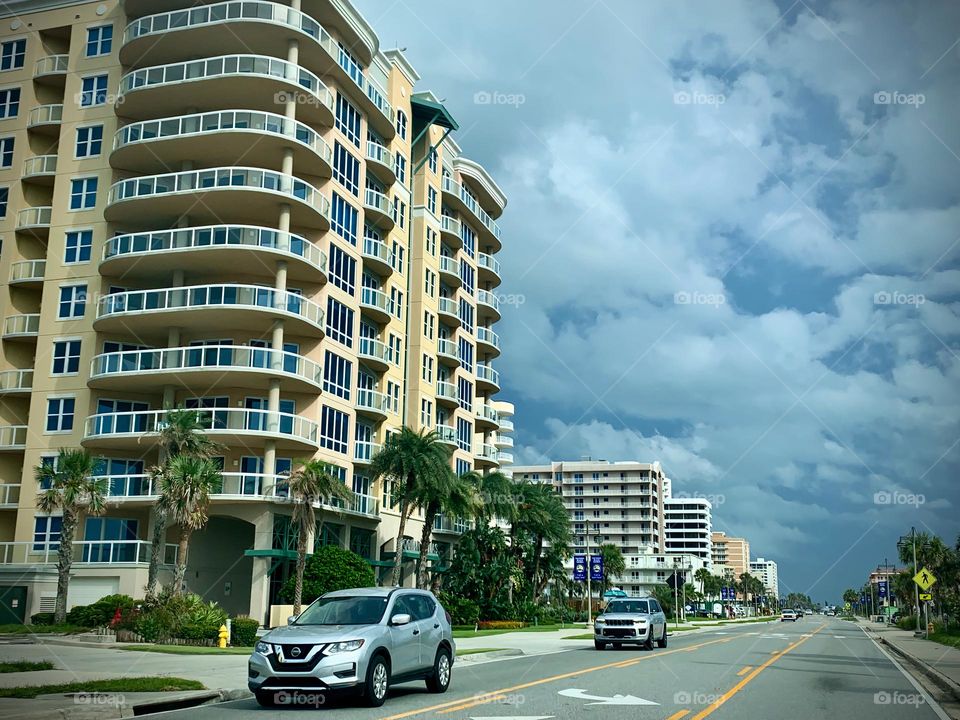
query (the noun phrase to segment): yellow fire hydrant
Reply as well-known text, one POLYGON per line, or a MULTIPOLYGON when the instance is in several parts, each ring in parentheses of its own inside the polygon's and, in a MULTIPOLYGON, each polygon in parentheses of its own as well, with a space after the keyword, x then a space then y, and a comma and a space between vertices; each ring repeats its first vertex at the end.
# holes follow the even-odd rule
POLYGON ((228 631, 225 624, 220 626, 218 636, 218 647, 222 649, 227 647, 228 631))

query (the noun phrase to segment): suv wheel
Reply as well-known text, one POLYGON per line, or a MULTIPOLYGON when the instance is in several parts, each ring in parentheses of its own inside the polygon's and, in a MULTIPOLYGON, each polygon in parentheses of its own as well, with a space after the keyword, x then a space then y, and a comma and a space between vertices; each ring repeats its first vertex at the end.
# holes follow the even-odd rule
POLYGON ((644 650, 652 650, 654 646, 653 629, 654 628, 650 627, 649 632, 648 638, 646 640, 642 645, 644 650))
POLYGON ((448 689, 451 679, 451 665, 450 652, 445 648, 439 648, 434 663, 432 674, 426 680, 426 685, 429 691, 433 693, 444 693, 448 689))
POLYGON ((606 646, 606 643, 596 640, 595 641, 595 649, 598 650, 604 650, 606 646))
POLYGON ((390 680, 389 666, 385 658, 381 655, 376 655, 371 660, 367 670, 364 692, 366 704, 371 707, 378 707, 382 706, 387 696, 390 680))
POLYGON ((661 639, 657 641, 658 647, 663 648, 667 648, 667 630, 665 624, 661 639))
POLYGON ((275 694, 269 691, 259 690, 254 693, 259 705, 263 707, 275 707, 275 694))

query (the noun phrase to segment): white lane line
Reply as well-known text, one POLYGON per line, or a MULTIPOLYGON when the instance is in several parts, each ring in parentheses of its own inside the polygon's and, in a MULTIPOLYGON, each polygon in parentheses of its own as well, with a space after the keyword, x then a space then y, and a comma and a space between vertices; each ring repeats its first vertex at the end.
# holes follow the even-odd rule
POLYGON ((941 720, 952 720, 940 706, 918 682, 902 667, 900 663, 885 650, 875 639, 868 635, 865 629, 861 627, 860 629, 864 634, 891 663, 897 668, 924 699, 941 720))

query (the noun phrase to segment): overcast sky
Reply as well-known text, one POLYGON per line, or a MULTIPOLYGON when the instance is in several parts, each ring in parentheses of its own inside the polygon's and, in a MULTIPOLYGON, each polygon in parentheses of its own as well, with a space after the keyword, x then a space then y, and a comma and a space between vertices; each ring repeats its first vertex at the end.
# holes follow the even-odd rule
POLYGON ((517 403, 517 462, 593 458, 663 462, 677 492, 715 496, 714 528, 749 538, 753 553, 779 561, 781 587, 835 602, 844 588, 864 582, 869 568, 896 554, 895 540, 913 525, 957 540, 960 496, 960 355, 960 243, 960 5, 949 2, 822 2, 530 1, 356 0, 387 48, 399 45, 458 121, 463 151, 489 168, 510 198, 503 226, 504 293, 520 296, 498 327, 504 345, 502 398, 517 403))

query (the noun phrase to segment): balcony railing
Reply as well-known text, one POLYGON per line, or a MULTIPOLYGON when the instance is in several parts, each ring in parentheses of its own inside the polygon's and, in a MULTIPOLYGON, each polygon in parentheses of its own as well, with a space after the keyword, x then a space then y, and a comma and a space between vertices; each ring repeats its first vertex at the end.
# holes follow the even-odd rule
POLYGON ((323 329, 324 311, 320 306, 298 294, 255 285, 224 285, 187 286, 149 290, 129 291, 111 294, 99 299, 97 319, 128 314, 152 313, 179 310, 191 310, 215 307, 262 309, 296 316, 318 328, 323 329))
POLYGON ((25 448, 27 435, 27 425, 2 425, 0 428, 0 450, 17 450, 25 448))
POLYGON ((499 261, 494 257, 486 253, 477 253, 477 263, 479 267, 484 268, 488 270, 499 277, 501 274, 501 266, 499 261))
POLYGON ((241 225, 215 225, 181 229, 163 230, 118 235, 107 239, 103 254, 103 261, 122 256, 227 247, 256 248, 274 251, 301 258, 321 272, 326 272, 327 260, 325 253, 316 245, 301 236, 261 227, 241 225))
POLYGON ((457 403, 459 399, 457 388, 453 383, 446 381, 438 381, 436 392, 437 396, 457 403))
POLYGON ((19 210, 16 217, 16 228, 19 230, 25 230, 35 228, 49 228, 51 223, 52 211, 52 206, 45 206, 41 207, 32 207, 19 210))
POLYGON ((378 391, 366 389, 358 389, 356 393, 356 408, 368 410, 383 414, 388 414, 389 410, 389 399, 387 395, 378 391))
POLYGON ((0 371, 0 394, 29 393, 32 388, 34 370, 30 369, 14 369, 12 370, 0 371))
POLYGON ((385 194, 371 188, 366 188, 364 195, 364 205, 369 208, 376 210, 385 215, 390 215, 391 213, 389 200, 385 194))
POLYGON ((219 77, 259 77, 280 79, 296 86, 298 90, 308 92, 323 106, 333 113, 334 103, 332 93, 316 74, 287 61, 260 55, 227 55, 198 60, 168 64, 135 70, 120 78, 120 96, 140 89, 170 84, 176 84, 219 77))
POLYGON ((366 156, 367 160, 375 162, 384 166, 390 169, 392 174, 394 165, 393 156, 390 150, 379 143, 372 141, 368 141, 366 147, 366 156))
POLYGON ((439 268, 442 273, 453 275, 457 277, 459 283, 459 265, 454 258, 446 256, 441 256, 439 260, 439 268))
POLYGON ((23 170, 23 175, 25 178, 39 176, 56 175, 58 155, 42 155, 28 158, 24 161, 23 170))
POLYGON ((440 313, 456 317, 459 321, 457 302, 449 298, 439 298, 438 307, 440 313))
POLYGON ((461 201, 481 224, 498 240, 501 238, 501 231, 497 223, 482 209, 474 198, 458 183, 449 176, 444 176, 442 183, 442 187, 443 191, 458 197, 461 201))
POLYGON ((457 435, 456 430, 453 426, 442 424, 438 424, 436 427, 436 431, 441 441, 450 444, 457 445, 457 435))
POLYGON ((499 423, 499 416, 496 410, 487 405, 477 405, 475 410, 477 418, 494 423, 499 423))
POLYGON ((12 283, 42 282, 45 276, 46 261, 41 259, 16 262, 11 265, 10 281, 12 283))
POLYGON ((476 366, 476 376, 481 379, 493 384, 499 387, 500 383, 499 372, 493 368, 487 365, 478 364, 476 366))
POLYGON ((489 306, 499 313, 499 299, 496 294, 486 290, 481 289, 477 291, 477 300, 479 304, 489 306))
POLYGON ((442 514, 435 516, 433 530, 457 533, 464 533, 471 529, 471 523, 467 520, 459 518, 451 518, 442 514))
POLYGON ((368 237, 364 237, 362 246, 363 250, 363 256, 377 260, 386 265, 392 267, 394 262, 394 255, 387 245, 381 241, 368 237))
POLYGON ((69 56, 65 54, 53 55, 41 58, 35 62, 33 77, 35 78, 52 75, 65 75, 68 70, 69 56))
MULTIPOLYGON (((212 409, 198 409, 196 413, 207 420, 206 433, 238 433, 243 434, 285 436, 313 445, 317 445, 318 427, 315 422, 294 414, 255 409, 216 408, 212 409)), ((121 436, 138 437, 145 434, 157 433, 164 428, 167 411, 162 410, 139 411, 95 414, 88 417, 85 424, 84 438, 97 438, 107 436, 121 436)))
POLYGON ((454 359, 459 359, 457 345, 454 341, 440 337, 438 340, 438 355, 442 355, 454 359))
POLYGON ((385 364, 389 363, 393 361, 393 354, 391 349, 383 342, 372 338, 360 337, 358 344, 358 356, 362 359, 364 358, 377 360, 385 364))
POLYGON ((19 502, 21 485, 19 484, 2 484, 0 487, 0 506, 17 506, 19 502))
POLYGON ((513 464, 514 460, 513 453, 500 451, 497 455, 497 462, 502 465, 508 465, 513 464))
POLYGON ((477 327, 476 330, 476 336, 478 340, 499 349, 500 343, 498 334, 488 328, 477 327))
POLYGON ((311 149, 328 164, 332 163, 332 151, 321 135, 305 124, 278 114, 248 110, 226 110, 179 116, 133 123, 118 130, 114 136, 113 149, 117 150, 130 145, 157 140, 195 136, 226 132, 258 132, 293 140, 311 149))
POLYGON ((372 459, 380 450, 383 445, 368 441, 355 441, 355 445, 354 458, 356 462, 369 463, 372 459))
POLYGON ((451 216, 443 215, 441 218, 441 230, 454 235, 459 238, 461 235, 461 224, 459 220, 451 216))
MULTIPOLYGON (((98 541, 76 541, 72 542, 73 562, 80 564, 136 564, 145 565, 149 563, 152 550, 152 542, 138 540, 98 541)), ((0 565, 55 564, 58 560, 59 543, 42 542, 1 542, 0 547, 0 565)), ((162 565, 172 565, 176 562, 177 544, 165 544, 162 565)))
POLYGON ((383 291, 376 289, 367 287, 363 287, 361 291, 361 305, 377 309, 387 314, 392 315, 394 310, 392 300, 383 291))
POLYGON ((62 122, 63 104, 47 104, 35 107, 29 113, 27 126, 30 128, 43 125, 59 124, 62 122))
POLYGON ((40 318, 40 314, 11 315, 4 319, 3 332, 3 337, 32 336, 37 336, 39 332, 40 318))
POLYGON ((209 345, 147 350, 125 351, 100 354, 94 357, 91 368, 91 379, 114 376, 135 375, 147 375, 151 373, 176 372, 195 370, 214 370, 218 371, 259 369, 298 378, 318 387, 322 387, 323 369, 321 365, 295 353, 271 349, 245 346, 209 345))
POLYGON ((477 453, 477 457, 492 462, 497 462, 498 453, 496 447, 491 444, 483 444, 478 447, 477 453))
POLYGON ((499 424, 500 432, 510 432, 514 431, 514 424, 512 420, 502 417, 500 417, 499 424))

